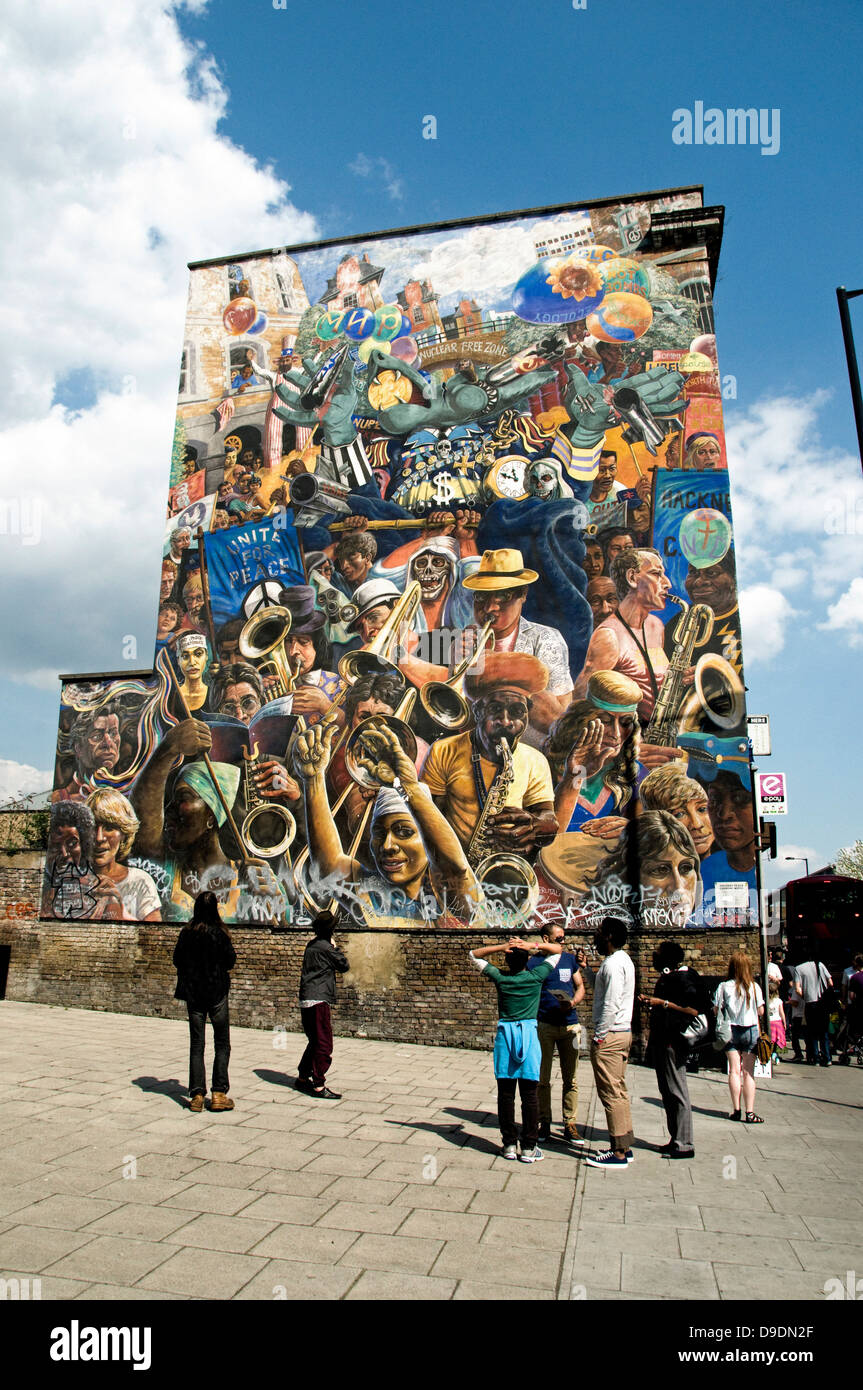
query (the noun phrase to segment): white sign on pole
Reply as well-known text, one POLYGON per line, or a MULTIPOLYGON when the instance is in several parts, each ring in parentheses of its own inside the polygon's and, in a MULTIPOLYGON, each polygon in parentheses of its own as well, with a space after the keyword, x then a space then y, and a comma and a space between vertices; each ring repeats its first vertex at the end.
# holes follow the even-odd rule
POLYGON ((760 814, 772 816, 788 813, 787 794, 787 787, 785 774, 777 773, 758 773, 757 778, 757 787, 760 806, 760 814))
POLYGON ((748 735, 752 744, 753 757, 771 756, 769 716, 765 715, 747 715, 747 725, 748 735))
POLYGON ((715 905, 717 910, 746 910, 749 905, 749 885, 744 881, 715 882, 715 905))

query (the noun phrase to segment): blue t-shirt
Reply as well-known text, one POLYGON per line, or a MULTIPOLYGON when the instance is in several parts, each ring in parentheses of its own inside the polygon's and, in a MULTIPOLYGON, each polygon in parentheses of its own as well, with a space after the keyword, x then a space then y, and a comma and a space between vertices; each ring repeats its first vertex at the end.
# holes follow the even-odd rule
MULTIPOLYGON (((537 1017, 539 1021, 559 1026, 569 1026, 578 1023, 577 1011, 573 1005, 567 1014, 560 1000, 554 997, 553 991, 561 992, 571 1000, 575 992, 574 976, 579 969, 578 961, 574 955, 568 952, 562 952, 558 963, 553 969, 543 985, 537 1017)), ((529 958, 526 969, 531 970, 535 969, 547 959, 543 954, 529 958)))

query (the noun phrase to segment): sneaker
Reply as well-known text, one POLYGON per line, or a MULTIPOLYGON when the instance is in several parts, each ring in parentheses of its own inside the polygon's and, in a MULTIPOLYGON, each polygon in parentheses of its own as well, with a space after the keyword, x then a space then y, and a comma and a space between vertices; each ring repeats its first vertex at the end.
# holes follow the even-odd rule
POLYGON ((567 1142, 576 1145, 583 1144, 585 1141, 578 1134, 577 1128, 574 1123, 564 1125, 564 1136, 567 1142))
POLYGON ((549 1120, 541 1120, 539 1124, 538 1133, 538 1138, 545 1141, 550 1141, 551 1137, 551 1126, 549 1120))
POLYGON ((532 1163, 543 1160, 544 1156, 543 1152, 537 1147, 523 1151, 519 1156, 519 1161, 526 1163, 532 1163))
POLYGON ((512 1161, 516 1160, 518 1156, 517 1147, 515 1144, 504 1145, 502 1151, 502 1157, 506 1160, 512 1161))
POLYGON ((338 1100, 342 1098, 341 1093, 335 1093, 325 1086, 321 1090, 311 1089, 309 1093, 312 1098, 323 1099, 338 1100))
POLYGON ((210 1112, 232 1111, 235 1107, 235 1102, 224 1093, 213 1092, 210 1105, 210 1112))
POLYGON ((203 1111, 205 1098, 203 1093, 197 1093, 190 1098, 188 1107, 191 1112, 196 1113, 200 1113, 203 1111))
POLYGON ((613 1150, 609 1150, 604 1152, 588 1156, 585 1161, 590 1166, 613 1169, 623 1169, 628 1168, 629 1164, 626 1158, 618 1158, 613 1150))
POLYGON ((632 1149, 628 1149, 626 1152, 626 1159, 627 1165, 631 1165, 634 1161, 634 1154, 632 1149))

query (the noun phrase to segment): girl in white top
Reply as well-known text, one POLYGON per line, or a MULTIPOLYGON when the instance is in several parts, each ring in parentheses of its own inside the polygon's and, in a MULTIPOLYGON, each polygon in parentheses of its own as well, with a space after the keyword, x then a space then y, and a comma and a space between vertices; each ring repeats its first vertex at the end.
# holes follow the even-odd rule
POLYGON ((764 1015, 764 1001, 760 985, 754 980, 751 963, 745 952, 738 951, 731 954, 728 969, 728 978, 717 988, 714 999, 714 1011, 718 1017, 723 1013, 731 1026, 731 1039, 725 1049, 728 1059, 728 1081, 733 1110, 729 1118, 734 1121, 744 1120, 749 1123, 763 1123, 763 1119, 754 1113, 755 1083, 754 1071, 755 1051, 759 1030, 759 1021, 764 1015))

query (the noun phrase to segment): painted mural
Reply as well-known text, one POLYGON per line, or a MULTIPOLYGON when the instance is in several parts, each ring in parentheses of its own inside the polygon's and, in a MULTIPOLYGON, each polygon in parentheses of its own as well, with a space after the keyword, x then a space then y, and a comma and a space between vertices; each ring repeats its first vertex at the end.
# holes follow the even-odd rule
POLYGON ((324 905, 367 928, 478 925, 505 930, 554 918, 588 928, 611 907, 641 926, 743 925, 754 911, 754 832, 730 501, 707 253, 695 240, 658 251, 649 229, 659 214, 700 207, 697 190, 659 199, 533 214, 192 266, 168 499, 153 674, 64 683, 42 914, 50 918, 183 921, 202 888, 217 891, 226 920, 264 926, 304 923, 324 905))

